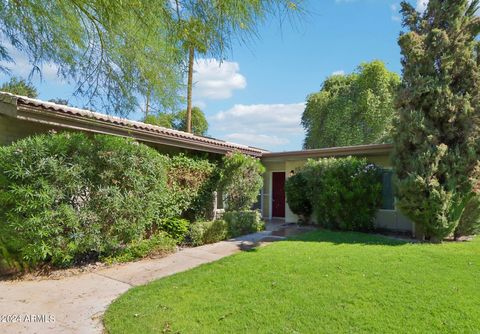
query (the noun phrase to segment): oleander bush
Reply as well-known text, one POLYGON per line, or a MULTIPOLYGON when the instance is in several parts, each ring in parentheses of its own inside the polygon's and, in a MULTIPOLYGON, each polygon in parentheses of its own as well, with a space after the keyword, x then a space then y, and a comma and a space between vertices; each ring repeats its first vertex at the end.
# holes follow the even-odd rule
POLYGON ((235 237, 247 234, 253 233, 264 230, 265 226, 264 222, 262 221, 260 212, 256 210, 244 210, 242 211, 228 211, 224 213, 223 218, 227 224, 230 237, 235 237))
POLYGON ((304 173, 298 171, 297 173, 288 178, 285 185, 286 199, 289 207, 292 212, 299 216, 300 223, 308 223, 313 212, 312 208, 312 204, 309 197, 305 195, 308 188, 308 184, 306 179, 304 173))
POLYGON ((227 239, 229 236, 227 223, 223 220, 214 220, 212 221, 199 221, 192 224, 191 223, 189 236, 190 242, 193 246, 198 246, 213 243, 227 239))
POLYGON ((306 195, 311 202, 316 216, 317 223, 328 228, 355 231, 368 231, 373 229, 375 215, 381 204, 381 169, 374 165, 367 162, 365 158, 348 157, 344 158, 327 158, 316 160, 309 160, 302 172, 308 185, 306 195))
POLYGON ((225 202, 227 211, 249 210, 257 199, 259 192, 263 185, 263 179, 262 175, 265 171, 264 167, 258 159, 236 152, 225 155, 223 158, 223 165, 219 185, 225 196, 225 202))
MULTIPOLYGON (((200 217, 209 211, 205 207, 212 195, 207 192, 218 183, 218 171, 216 165, 204 158, 181 156, 168 157, 147 146, 126 138, 100 135, 88 136, 82 133, 44 134, 23 139, 9 146, 0 147, 0 251, 7 266, 25 269, 43 264, 60 267, 111 256, 137 245, 151 245, 146 240, 163 231, 178 243, 188 231, 188 223, 173 219, 188 214, 200 217)), ((129 254, 142 254, 132 250, 129 254)))

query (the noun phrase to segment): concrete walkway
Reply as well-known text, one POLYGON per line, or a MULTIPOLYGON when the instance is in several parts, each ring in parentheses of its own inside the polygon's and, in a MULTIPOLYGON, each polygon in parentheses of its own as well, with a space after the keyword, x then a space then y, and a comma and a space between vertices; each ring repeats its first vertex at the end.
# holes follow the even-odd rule
POLYGON ((163 258, 157 259, 149 259, 110 267, 92 272, 57 280, 25 281, 8 281, 0 282, 0 333, 102 333, 103 329, 101 318, 108 305, 116 298, 132 287, 145 284, 153 280, 187 270, 203 264, 211 262, 238 252, 243 249, 250 247, 262 239, 269 236, 271 232, 265 231, 226 241, 194 248, 185 249, 163 258), (24 317, 28 315, 46 315, 45 321, 34 321, 33 317, 24 317), (22 322, 10 323, 13 319, 7 317, 17 315, 22 316, 22 322), (54 321, 48 322, 48 316, 54 316, 54 321))

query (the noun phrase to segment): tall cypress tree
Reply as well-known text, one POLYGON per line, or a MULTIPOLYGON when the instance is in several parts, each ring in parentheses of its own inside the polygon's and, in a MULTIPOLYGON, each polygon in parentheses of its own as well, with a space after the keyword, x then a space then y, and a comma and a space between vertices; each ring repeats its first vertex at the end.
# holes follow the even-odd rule
POLYGON ((395 147, 393 159, 397 176, 397 204, 401 211, 413 221, 424 236, 433 240, 440 240, 450 234, 455 228, 466 204, 477 190, 480 171, 479 155, 480 150, 480 44, 476 39, 480 31, 480 19, 476 15, 480 0, 430 0, 425 13, 419 13, 407 2, 402 2, 403 25, 409 30, 398 38, 402 54, 403 80, 398 96, 397 103, 399 114, 394 137, 395 147))

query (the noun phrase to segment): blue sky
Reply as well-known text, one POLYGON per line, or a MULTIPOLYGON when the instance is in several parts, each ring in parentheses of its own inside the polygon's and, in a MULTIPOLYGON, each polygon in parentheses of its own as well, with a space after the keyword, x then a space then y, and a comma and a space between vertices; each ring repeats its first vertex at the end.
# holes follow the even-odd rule
MULTIPOLYGON (((258 38, 247 45, 235 44, 221 65, 213 59, 199 59, 195 67, 194 103, 200 106, 206 114, 210 124, 209 135, 226 140, 260 147, 275 151, 296 150, 301 149, 304 133, 300 123, 306 95, 319 90, 324 79, 333 73, 351 72, 362 62, 378 59, 384 61, 389 69, 401 73, 400 52, 397 41, 401 26, 398 11, 400 1, 378 0, 309 0, 306 4, 309 13, 302 21, 292 26, 285 24, 281 28, 278 19, 272 19, 261 26, 258 38)), ((75 104, 82 104, 71 96, 74 87, 57 80, 55 66, 45 66, 43 82, 35 78, 34 83, 39 89, 41 99, 64 97, 75 104)), ((14 56, 16 64, 12 69, 14 74, 26 76, 31 68, 20 54, 14 56)), ((138 119, 141 115, 135 114, 129 118, 138 119)), ((0 82, 8 79, 0 75, 0 82)))

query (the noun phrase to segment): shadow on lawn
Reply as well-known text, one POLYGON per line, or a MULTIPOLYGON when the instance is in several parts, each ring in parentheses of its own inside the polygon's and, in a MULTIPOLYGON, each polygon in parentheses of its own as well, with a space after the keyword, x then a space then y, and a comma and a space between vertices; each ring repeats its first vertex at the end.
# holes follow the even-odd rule
POLYGON ((317 242, 326 242, 336 244, 351 244, 372 245, 395 246, 399 246, 411 243, 411 241, 393 238, 394 237, 382 236, 377 234, 373 234, 356 232, 332 231, 323 229, 318 229, 320 230, 290 236, 285 240, 288 241, 317 242))

